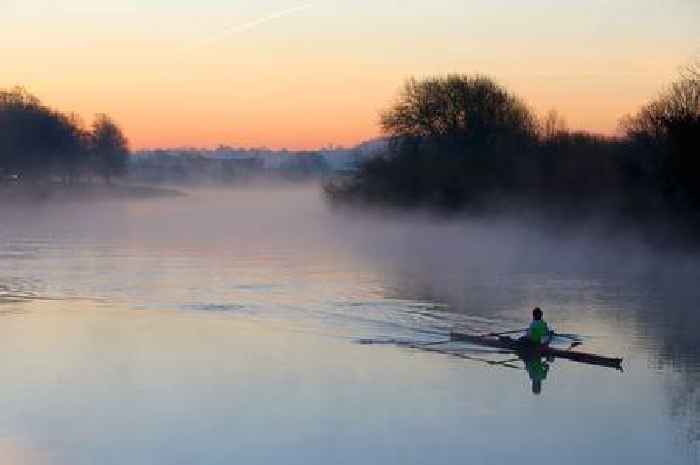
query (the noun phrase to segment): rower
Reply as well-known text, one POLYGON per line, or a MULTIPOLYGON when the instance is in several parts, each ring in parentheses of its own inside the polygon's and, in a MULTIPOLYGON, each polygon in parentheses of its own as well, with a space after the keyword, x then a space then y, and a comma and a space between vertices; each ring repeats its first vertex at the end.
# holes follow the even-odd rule
POLYGON ((542 345, 548 345, 551 338, 551 333, 546 322, 542 319, 543 313, 539 307, 537 307, 532 310, 533 320, 527 330, 526 335, 522 338, 533 344, 542 345))

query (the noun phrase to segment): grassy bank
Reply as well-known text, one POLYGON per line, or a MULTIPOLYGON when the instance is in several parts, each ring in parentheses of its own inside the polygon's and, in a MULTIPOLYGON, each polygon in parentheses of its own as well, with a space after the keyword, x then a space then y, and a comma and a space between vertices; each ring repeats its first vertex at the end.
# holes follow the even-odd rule
POLYGON ((80 184, 67 186, 59 184, 43 185, 0 184, 0 203, 21 202, 62 201, 91 201, 114 200, 129 200, 148 199, 162 197, 175 197, 187 195, 185 193, 174 189, 141 185, 119 184, 93 184, 84 183, 80 184))

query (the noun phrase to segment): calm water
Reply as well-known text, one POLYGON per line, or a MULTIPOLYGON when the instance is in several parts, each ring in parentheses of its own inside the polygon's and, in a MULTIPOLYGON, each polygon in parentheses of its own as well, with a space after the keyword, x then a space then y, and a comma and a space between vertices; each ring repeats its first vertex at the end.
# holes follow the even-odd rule
POLYGON ((448 221, 423 216, 401 217, 383 212, 356 214, 328 211, 315 189, 201 192, 177 200, 0 207, 0 372, 0 463, 66 465, 101 464, 432 464, 521 462, 673 464, 697 463, 700 440, 700 350, 697 343, 700 257, 648 249, 632 237, 592 224, 575 235, 554 238, 526 222, 448 221), (585 351, 624 357, 623 371, 560 360, 551 361, 538 396, 523 363, 510 355, 465 344, 447 342, 450 329, 484 332, 523 327, 534 305, 541 305, 549 322, 561 332, 580 335, 585 351))

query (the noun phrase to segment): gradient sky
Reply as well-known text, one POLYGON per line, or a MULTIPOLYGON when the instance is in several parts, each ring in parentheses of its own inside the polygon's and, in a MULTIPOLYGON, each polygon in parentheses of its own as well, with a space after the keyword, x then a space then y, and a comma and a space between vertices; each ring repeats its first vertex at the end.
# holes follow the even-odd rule
POLYGON ((214 146, 220 143, 243 146, 313 148, 328 144, 347 145, 378 135, 378 112, 392 101, 405 78, 455 72, 490 74, 522 97, 540 114, 556 107, 571 127, 609 133, 615 131, 619 117, 636 109, 673 78, 679 67, 700 54, 700 0, 491 0, 487 1, 449 0, 256 0, 112 0, 0 0, 0 88, 22 85, 53 107, 81 114, 88 123, 96 112, 107 112, 121 124, 135 148, 177 146, 214 146))

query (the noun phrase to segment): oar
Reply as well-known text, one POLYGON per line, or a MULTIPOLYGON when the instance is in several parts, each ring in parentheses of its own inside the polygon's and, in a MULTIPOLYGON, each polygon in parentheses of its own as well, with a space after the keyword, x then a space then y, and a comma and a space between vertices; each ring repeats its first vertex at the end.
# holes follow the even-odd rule
POLYGON ((567 333, 553 333, 553 337, 554 336, 571 339, 575 341, 579 341, 581 340, 579 335, 567 333))
POLYGON ((505 332, 493 333, 486 334, 483 336, 490 337, 495 337, 509 334, 513 334, 527 331, 527 329, 517 329, 519 330, 503 331, 505 332))
MULTIPOLYGON (((575 334, 558 333, 552 332, 551 335, 553 337, 559 337, 572 340, 572 348, 582 344, 582 342, 579 336, 575 334)), ((528 331, 525 329, 519 329, 517 330, 513 330, 495 333, 489 333, 482 336, 484 337, 497 337, 510 334, 514 334, 528 331)))
MULTIPOLYGON (((582 342, 579 336, 575 334, 558 333, 552 332, 551 335, 553 337, 559 337, 572 340, 572 348, 582 344, 582 342)), ((491 333, 485 334, 481 337, 497 337, 510 334, 522 333, 527 331, 527 329, 519 329, 517 330, 513 330, 495 333, 491 333)))
POLYGON ((437 349, 430 347, 415 347, 415 348, 429 352, 433 352, 455 357, 467 360, 474 361, 482 362, 494 366, 499 366, 517 369, 520 370, 523 368, 509 364, 520 359, 508 360, 502 361, 502 362, 485 359, 478 357, 474 357, 463 353, 455 352, 447 350, 437 349))

